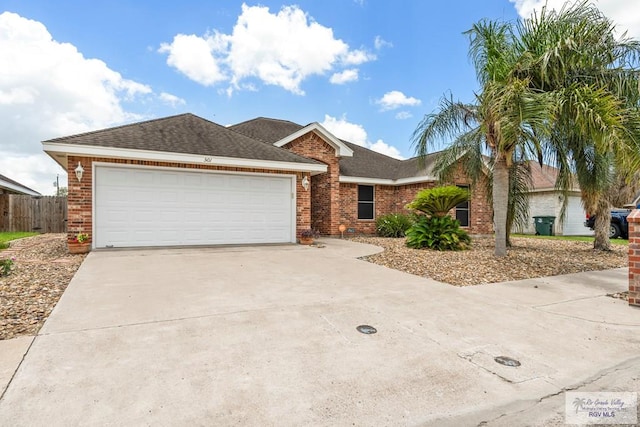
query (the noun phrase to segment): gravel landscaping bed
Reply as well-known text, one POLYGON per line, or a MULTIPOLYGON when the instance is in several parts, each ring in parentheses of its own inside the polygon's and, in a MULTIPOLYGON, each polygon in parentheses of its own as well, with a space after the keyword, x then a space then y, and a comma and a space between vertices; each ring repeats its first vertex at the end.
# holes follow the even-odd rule
POLYGON ((473 238, 471 250, 452 252, 444 252, 412 249, 405 246, 405 239, 370 237, 356 237, 349 240, 384 247, 384 251, 378 254, 361 258, 370 262, 412 274, 459 286, 475 285, 589 271, 604 270, 628 266, 628 247, 624 245, 614 245, 612 251, 608 253, 593 250, 591 242, 527 238, 512 238, 513 247, 509 249, 507 258, 500 259, 493 257, 494 239, 486 237, 473 238))
POLYGON ((51 312, 73 276, 84 259, 86 255, 70 255, 67 250, 66 243, 66 234, 44 234, 36 236, 13 241, 8 249, 0 251, 0 258, 15 257, 13 268, 8 276, 0 276, 0 341, 23 335, 35 335, 51 312))

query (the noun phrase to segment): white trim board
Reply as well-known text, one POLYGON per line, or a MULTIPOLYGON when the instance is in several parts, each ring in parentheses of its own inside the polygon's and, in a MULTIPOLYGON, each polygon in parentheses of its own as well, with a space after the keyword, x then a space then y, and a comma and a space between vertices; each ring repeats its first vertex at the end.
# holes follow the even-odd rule
POLYGON ((53 143, 43 142, 43 150, 57 161, 56 154, 93 157, 115 158, 148 161, 155 161, 175 163, 200 164, 216 166, 251 168, 256 168, 289 171, 319 173, 327 172, 327 166, 322 164, 284 162, 267 160, 236 158, 177 153, 107 147, 85 146, 73 144, 53 143))
POLYGON ((0 179, 0 187, 5 188, 9 190, 16 191, 22 194, 33 196, 40 196, 43 195, 33 190, 31 190, 25 187, 11 183, 2 179, 0 179))

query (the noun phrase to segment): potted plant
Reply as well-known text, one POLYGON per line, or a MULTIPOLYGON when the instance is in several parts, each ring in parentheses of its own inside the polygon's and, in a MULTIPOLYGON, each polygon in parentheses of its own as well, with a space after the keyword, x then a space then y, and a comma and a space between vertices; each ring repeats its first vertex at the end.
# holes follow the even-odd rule
POLYGON ((300 233, 300 237, 299 242, 304 245, 309 245, 313 244, 315 238, 319 237, 319 232, 313 229, 305 229, 300 233))
POLYGON ((68 240, 68 249, 71 254, 84 254, 89 252, 91 248, 91 242, 89 234, 80 232, 68 240))

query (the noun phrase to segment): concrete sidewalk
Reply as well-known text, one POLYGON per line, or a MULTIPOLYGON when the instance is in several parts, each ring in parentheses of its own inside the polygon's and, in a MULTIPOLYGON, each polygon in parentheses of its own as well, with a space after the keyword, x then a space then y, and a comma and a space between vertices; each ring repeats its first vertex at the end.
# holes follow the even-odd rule
MULTIPOLYGON (((522 416, 538 421, 559 415, 536 404, 569 388, 579 388, 616 373, 639 371, 640 339, 640 311, 605 295, 627 288, 626 269, 459 288, 371 264, 355 258, 378 251, 376 247, 326 238, 324 248, 290 246, 95 252, 89 255, 23 360, 0 403, 0 419, 10 425, 231 425, 476 425, 485 420, 490 426, 522 416), (495 364, 495 356, 510 356, 522 362, 518 369, 495 364), (363 324, 376 326, 378 334, 362 335, 354 327, 363 324)), ((624 387, 637 387, 637 382, 624 381, 624 387)))

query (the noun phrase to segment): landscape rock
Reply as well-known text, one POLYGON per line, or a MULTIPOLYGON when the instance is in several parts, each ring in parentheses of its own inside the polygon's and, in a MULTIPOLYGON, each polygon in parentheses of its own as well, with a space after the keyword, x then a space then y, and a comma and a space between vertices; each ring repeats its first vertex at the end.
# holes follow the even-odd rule
POLYGON ((349 240, 376 245, 384 248, 383 252, 362 258, 370 262, 412 274, 459 286, 484 284, 582 272, 602 270, 624 267, 628 265, 628 247, 624 245, 614 245, 611 252, 594 251, 591 242, 530 238, 511 238, 513 246, 509 248, 507 258, 496 258, 493 254, 495 240, 491 237, 476 237, 472 239, 471 249, 463 251, 439 251, 424 249, 413 249, 406 247, 404 238, 356 237, 349 240))

